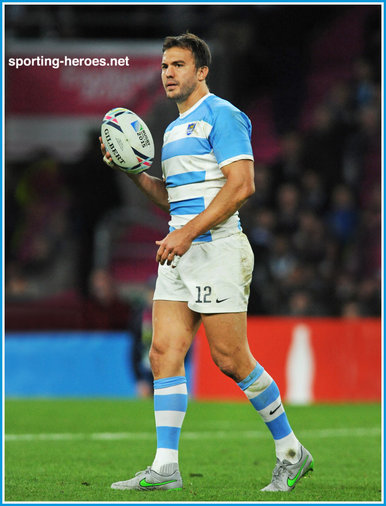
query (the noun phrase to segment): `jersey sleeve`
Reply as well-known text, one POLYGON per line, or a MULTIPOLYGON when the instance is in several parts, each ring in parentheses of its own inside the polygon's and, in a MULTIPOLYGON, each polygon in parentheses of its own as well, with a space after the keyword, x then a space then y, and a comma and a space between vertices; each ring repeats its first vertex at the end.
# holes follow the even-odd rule
POLYGON ((253 155, 251 143, 251 123, 248 117, 244 113, 237 109, 232 107, 221 107, 216 112, 213 126, 209 136, 209 140, 220 168, 233 162, 242 159, 249 159, 253 160, 253 155))

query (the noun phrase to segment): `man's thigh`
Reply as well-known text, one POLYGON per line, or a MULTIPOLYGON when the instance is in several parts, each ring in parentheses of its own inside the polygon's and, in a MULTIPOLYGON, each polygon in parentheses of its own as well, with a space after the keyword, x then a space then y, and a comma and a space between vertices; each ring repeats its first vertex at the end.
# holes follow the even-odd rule
POLYGON ((153 372, 155 379, 184 374, 184 360, 187 353, 197 332, 201 319, 199 314, 190 310, 186 302, 163 300, 155 300, 153 303, 153 334, 152 349, 159 360, 152 360, 153 372))

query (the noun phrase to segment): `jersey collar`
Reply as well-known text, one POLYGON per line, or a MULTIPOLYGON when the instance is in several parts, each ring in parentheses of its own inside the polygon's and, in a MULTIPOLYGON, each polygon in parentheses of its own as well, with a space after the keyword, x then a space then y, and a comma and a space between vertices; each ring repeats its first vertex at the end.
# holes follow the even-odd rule
POLYGON ((200 104, 210 96, 214 94, 212 93, 208 93, 205 95, 199 100, 189 109, 183 113, 179 115, 180 118, 184 118, 185 117, 195 110, 200 104))

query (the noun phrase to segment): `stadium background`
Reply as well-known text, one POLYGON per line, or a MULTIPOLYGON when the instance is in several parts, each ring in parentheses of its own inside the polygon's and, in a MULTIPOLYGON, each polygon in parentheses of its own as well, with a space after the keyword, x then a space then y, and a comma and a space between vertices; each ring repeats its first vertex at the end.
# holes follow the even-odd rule
MULTIPOLYGON (((256 193, 241 210, 242 223, 254 250, 256 261, 250 299, 250 340, 253 351, 277 380, 287 402, 306 404, 313 401, 378 401, 381 397, 381 54, 380 5, 348 5, 57 5, 6 5, 5 10, 6 157, 5 172, 5 388, 7 397, 132 397, 149 394, 150 377, 146 355, 150 337, 150 300, 156 272, 154 241, 167 233, 167 216, 146 201, 122 174, 109 171, 102 163, 98 145, 98 129, 104 113, 113 106, 126 106, 143 117, 153 132, 157 154, 151 173, 158 174, 163 130, 176 116, 176 105, 165 101, 159 77, 162 37, 189 30, 209 41, 215 59, 209 82, 211 91, 229 100, 248 114, 253 124, 252 142, 255 155, 256 193), (130 56, 130 68, 60 67, 9 67, 7 58, 40 56, 84 57, 130 56)), ((241 397, 230 380, 220 377, 212 364, 201 332, 187 362, 190 390, 195 397, 230 399, 241 397)))

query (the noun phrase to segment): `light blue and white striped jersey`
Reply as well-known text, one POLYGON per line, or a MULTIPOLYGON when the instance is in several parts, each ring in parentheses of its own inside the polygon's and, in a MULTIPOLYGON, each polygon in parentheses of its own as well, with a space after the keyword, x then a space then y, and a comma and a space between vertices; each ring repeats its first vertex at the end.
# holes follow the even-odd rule
MULTIPOLYGON (((165 132, 162 153, 162 169, 170 206, 171 219, 169 223, 170 231, 180 228, 206 208, 227 181, 220 168, 240 159, 253 159, 251 143, 251 123, 248 117, 229 102, 210 93, 199 100, 196 104, 168 126, 165 132)), ((208 232, 196 238, 193 242, 208 242, 218 238, 231 235, 242 230, 237 211, 231 217, 208 232)))

